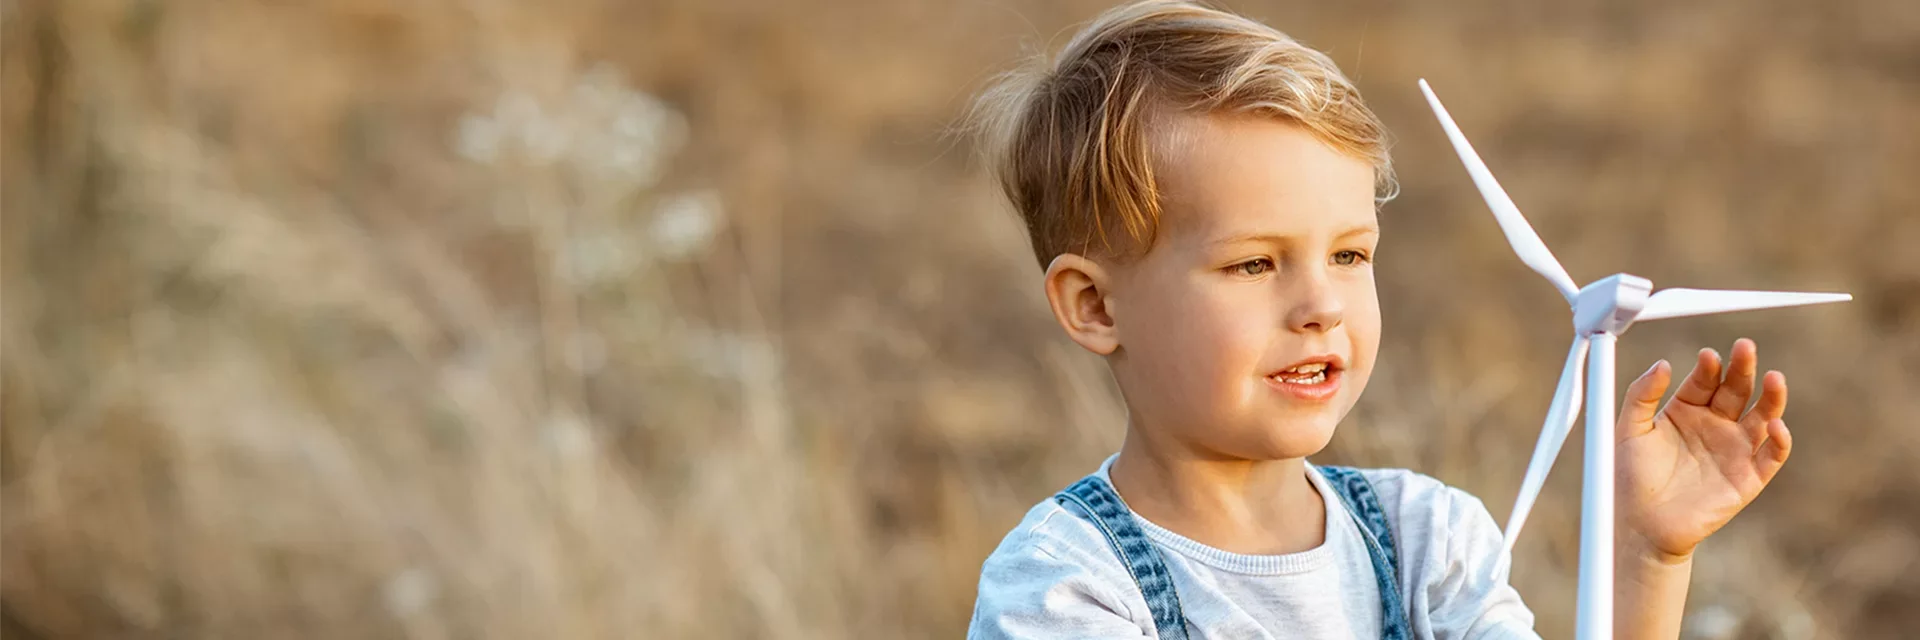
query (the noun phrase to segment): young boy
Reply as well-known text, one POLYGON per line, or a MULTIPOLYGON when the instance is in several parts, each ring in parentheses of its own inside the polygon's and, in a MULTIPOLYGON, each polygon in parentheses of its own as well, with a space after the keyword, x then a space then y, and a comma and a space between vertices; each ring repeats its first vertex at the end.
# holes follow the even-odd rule
MULTIPOLYGON (((984 563, 970 638, 1156 637, 1161 638, 1533 638, 1533 617, 1510 584, 1501 533, 1479 499, 1410 470, 1322 468, 1304 460, 1323 448, 1364 387, 1375 362, 1381 324, 1372 267, 1379 234, 1375 208, 1392 183, 1383 127, 1330 60, 1268 27, 1226 12, 1182 2, 1145 2, 1113 9, 1086 28, 1047 67, 1009 78, 984 97, 989 153, 1004 189, 1027 224, 1052 312, 1071 340, 1106 359, 1130 412, 1123 446, 1086 479, 1035 506, 984 563)), ((1754 409, 1744 412, 1754 388, 1755 346, 1741 339, 1721 380, 1721 358, 1707 349, 1668 406, 1659 407, 1671 370, 1659 361, 1628 388, 1619 420, 1615 629, 1624 638, 1677 638, 1694 548, 1756 497, 1789 456, 1784 376, 1769 371, 1754 409)))

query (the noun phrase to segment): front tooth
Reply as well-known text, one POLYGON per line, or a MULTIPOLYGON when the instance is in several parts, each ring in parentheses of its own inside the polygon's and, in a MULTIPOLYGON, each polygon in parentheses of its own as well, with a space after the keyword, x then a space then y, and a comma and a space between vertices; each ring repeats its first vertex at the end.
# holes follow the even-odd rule
POLYGON ((1298 373, 1308 374, 1318 372, 1324 370, 1327 365, 1324 363, 1312 363, 1293 368, 1291 371, 1298 373))

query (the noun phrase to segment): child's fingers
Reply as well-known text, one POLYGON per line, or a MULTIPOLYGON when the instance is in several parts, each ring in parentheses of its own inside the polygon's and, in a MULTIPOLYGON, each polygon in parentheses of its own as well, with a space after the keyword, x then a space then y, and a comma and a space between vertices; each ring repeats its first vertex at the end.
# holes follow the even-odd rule
POLYGON ((1620 425, 1617 429, 1617 438, 1624 439, 1644 434, 1652 429, 1660 401, 1669 385, 1671 376, 1671 367, 1667 361, 1659 360, 1627 388, 1620 416, 1620 425))
POLYGON ((1697 355, 1696 364, 1674 396, 1674 400, 1697 406, 1707 406, 1719 384, 1721 362, 1718 354, 1710 348, 1703 348, 1697 355))
POLYGON ((1763 485, 1769 483, 1788 459, 1792 446, 1791 434, 1783 420, 1775 419, 1768 422, 1766 427, 1768 436, 1765 442, 1761 443, 1754 455, 1754 463, 1763 485))
POLYGON ((1768 425, 1773 421, 1782 418, 1787 403, 1788 391, 1784 374, 1777 371, 1770 371, 1762 377, 1760 397, 1755 406, 1739 421, 1752 440, 1757 442, 1765 438, 1768 425))
POLYGON ((1709 404, 1714 412, 1729 419, 1736 420, 1740 418, 1753 394, 1757 364, 1757 346, 1750 339, 1742 338, 1735 342, 1727 367, 1726 377, 1713 394, 1709 404))

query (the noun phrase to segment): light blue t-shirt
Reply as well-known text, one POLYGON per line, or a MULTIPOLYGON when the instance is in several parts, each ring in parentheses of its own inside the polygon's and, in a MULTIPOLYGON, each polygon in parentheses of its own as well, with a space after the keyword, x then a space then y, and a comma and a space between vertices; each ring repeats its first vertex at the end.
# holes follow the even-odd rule
MULTIPOLYGON (((1381 637, 1380 592, 1362 532, 1320 472, 1309 464, 1309 478, 1327 506, 1325 543, 1311 550, 1285 555, 1245 555, 1207 546, 1135 516, 1171 572, 1193 638, 1282 638, 1341 639, 1381 637)), ((1033 507, 984 564, 969 637, 977 640, 1044 638, 1153 638, 1155 629, 1145 600, 1098 528, 1049 499, 1033 507)), ((1432 478, 1406 470, 1362 470, 1380 500, 1398 544, 1401 587, 1415 638, 1536 638, 1532 615, 1508 581, 1509 563, 1499 530, 1479 499, 1432 478)), ((1096 473, 1105 479, 1113 460, 1111 456, 1096 473)))

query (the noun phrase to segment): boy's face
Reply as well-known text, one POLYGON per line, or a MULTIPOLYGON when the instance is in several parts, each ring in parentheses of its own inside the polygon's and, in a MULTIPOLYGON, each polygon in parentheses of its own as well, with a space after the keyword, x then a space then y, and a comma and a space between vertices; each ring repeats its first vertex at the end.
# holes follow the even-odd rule
POLYGON ((1339 153, 1292 124, 1255 116, 1186 117, 1179 144, 1169 144, 1156 168, 1164 199, 1158 238, 1147 253, 1132 261, 1105 265, 1108 277, 1106 303, 1117 345, 1109 360, 1134 416, 1150 440, 1174 439, 1202 454, 1254 460, 1302 457, 1322 449, 1367 382, 1377 351, 1381 323, 1371 260, 1378 240, 1373 170, 1366 162, 1339 153))

